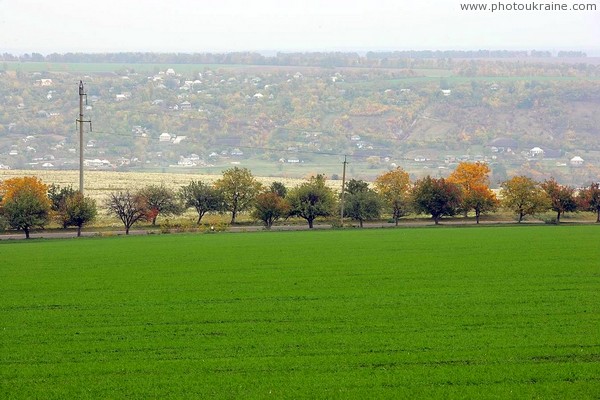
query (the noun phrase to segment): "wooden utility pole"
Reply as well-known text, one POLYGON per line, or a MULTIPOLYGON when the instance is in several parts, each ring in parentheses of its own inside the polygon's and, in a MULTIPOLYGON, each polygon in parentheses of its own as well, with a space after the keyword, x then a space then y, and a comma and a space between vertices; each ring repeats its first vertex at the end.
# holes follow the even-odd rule
POLYGON ((82 81, 80 79, 79 88, 79 118, 75 121, 78 125, 79 129, 79 191, 83 196, 84 188, 84 177, 83 173, 84 159, 83 149, 84 151, 83 136, 83 123, 90 123, 90 132, 92 129, 91 120, 84 120, 83 109, 83 98, 86 97, 86 105, 87 103, 87 95, 84 91, 84 86, 82 81))
POLYGON ((342 185, 341 192, 341 213, 340 217, 341 221, 341 227, 345 226, 344 225, 344 205, 345 187, 346 169, 347 161, 347 157, 346 155, 344 156, 343 167, 342 185))

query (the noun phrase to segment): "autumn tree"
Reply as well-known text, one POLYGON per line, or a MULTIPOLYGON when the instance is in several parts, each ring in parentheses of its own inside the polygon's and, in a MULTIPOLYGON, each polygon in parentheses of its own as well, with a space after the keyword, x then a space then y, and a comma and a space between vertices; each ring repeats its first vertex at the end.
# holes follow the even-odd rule
POLYGON ((137 193, 133 193, 128 190, 127 191, 113 192, 109 194, 109 197, 106 201, 106 206, 110 214, 114 215, 120 219, 124 225, 127 236, 128 235, 131 227, 140 220, 145 218, 148 212, 145 199, 137 193))
POLYGON ((385 205, 392 210, 392 217, 397 227, 400 218, 408 214, 410 207, 410 198, 409 194, 410 186, 410 179, 408 173, 399 167, 394 170, 385 173, 377 177, 374 184, 376 189, 382 198, 385 205))
POLYGON ((247 210, 252 206, 256 196, 260 191, 262 185, 258 182, 247 168, 234 167, 230 169, 223 171, 223 176, 215 182, 215 187, 219 189, 223 195, 224 205, 226 210, 230 211, 232 216, 231 223, 234 224, 238 213, 247 210))
POLYGON ((290 215, 300 217, 304 219, 308 222, 309 228, 313 229, 314 221, 317 217, 323 217, 331 215, 334 211, 335 207, 335 196, 332 189, 326 186, 324 176, 319 174, 310 178, 309 180, 290 190, 287 198, 290 204, 290 215))
POLYGON ((456 169, 450 175, 447 180, 452 183, 458 185, 462 193, 461 211, 466 215, 471 210, 475 211, 476 223, 479 223, 481 214, 486 212, 493 211, 497 208, 498 202, 496 197, 489 187, 489 178, 490 170, 487 164, 479 162, 472 163, 468 162, 460 162, 456 169))
POLYGON ((373 190, 369 188, 368 183, 360 180, 351 179, 347 184, 345 189, 344 204, 344 215, 358 221, 361 228, 363 227, 363 222, 366 220, 379 218, 381 210, 381 201, 377 193, 373 190))
POLYGON ((456 214, 461 204, 461 193, 460 189, 456 184, 449 182, 443 178, 438 179, 428 176, 415 182, 412 191, 412 204, 416 212, 430 214, 436 225, 438 224, 442 216, 451 216, 456 214))
POLYGON ((551 209, 557 213, 556 223, 560 223, 560 217, 566 212, 571 212, 576 211, 578 206, 575 194, 575 189, 569 186, 560 185, 554 178, 545 181, 541 184, 541 188, 544 190, 551 202, 551 209))
POLYGON ((600 183, 591 183, 590 185, 579 192, 578 198, 582 209, 590 211, 595 212, 597 216, 596 222, 600 224, 600 183))
POLYGON ((502 200, 502 205, 509 210, 515 212, 518 216, 518 222, 520 223, 526 215, 530 215, 547 210, 550 206, 550 202, 547 195, 537 182, 532 179, 525 176, 516 176, 501 183, 501 189, 500 193, 502 200))
POLYGON ((39 179, 35 177, 15 177, 0 183, 0 196, 2 200, 0 203, 0 209, 8 225, 12 228, 18 230, 23 230, 27 239, 30 237, 30 230, 35 227, 43 227, 49 220, 49 215, 51 208, 50 200, 47 195, 48 187, 39 179))
POLYGON ((179 193, 185 208, 192 207, 196 210, 198 217, 197 224, 200 224, 201 220, 206 213, 211 212, 222 211, 223 207, 223 195, 221 191, 209 184, 199 181, 192 180, 188 185, 181 187, 180 192, 179 193))
POLYGON ((84 196, 79 191, 65 198, 64 205, 64 220, 67 226, 77 226, 77 236, 81 237, 82 226, 94 220, 97 214, 97 209, 95 200, 84 196))
POLYGON ((281 196, 279 194, 272 191, 268 191, 257 195, 254 207, 255 207, 252 213, 252 217, 262 221, 267 229, 271 228, 274 222, 283 217, 287 216, 290 210, 290 204, 281 196))
POLYGON ((139 194, 146 203, 146 208, 148 212, 147 218, 151 221, 153 226, 156 225, 156 220, 159 214, 165 216, 172 215, 177 215, 181 213, 181 207, 178 201, 177 195, 173 189, 168 188, 163 185, 150 185, 143 188, 139 191, 139 194))
POLYGON ((494 211, 499 207, 499 202, 495 194, 486 186, 473 186, 467 195, 462 195, 467 198, 463 198, 461 208, 472 210, 475 212, 476 223, 479 224, 481 215, 485 213, 494 211))

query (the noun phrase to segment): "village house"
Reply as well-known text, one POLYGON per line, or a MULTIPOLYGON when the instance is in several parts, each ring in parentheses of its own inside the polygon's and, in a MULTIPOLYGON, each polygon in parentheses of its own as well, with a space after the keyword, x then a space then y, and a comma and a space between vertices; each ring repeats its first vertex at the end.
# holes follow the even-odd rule
POLYGON ((580 156, 576 156, 570 159, 570 165, 573 166, 579 166, 583 165, 584 161, 580 156))

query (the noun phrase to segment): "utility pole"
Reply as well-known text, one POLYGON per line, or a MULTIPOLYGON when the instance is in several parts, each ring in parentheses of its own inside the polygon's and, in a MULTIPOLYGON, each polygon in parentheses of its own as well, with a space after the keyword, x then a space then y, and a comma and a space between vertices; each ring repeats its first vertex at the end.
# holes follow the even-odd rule
POLYGON ((83 98, 85 97, 87 105, 87 95, 84 90, 84 86, 82 81, 80 79, 79 88, 79 119, 76 120, 76 124, 79 128, 79 191, 83 196, 84 188, 83 163, 84 157, 83 152, 84 148, 83 139, 83 123, 90 123, 90 132, 92 131, 92 127, 91 120, 84 120, 83 109, 83 98))
POLYGON ((346 155, 344 156, 343 167, 342 185, 341 192, 341 213, 340 217, 341 221, 341 227, 345 226, 344 225, 344 203, 345 187, 346 169, 347 161, 347 157, 346 155))

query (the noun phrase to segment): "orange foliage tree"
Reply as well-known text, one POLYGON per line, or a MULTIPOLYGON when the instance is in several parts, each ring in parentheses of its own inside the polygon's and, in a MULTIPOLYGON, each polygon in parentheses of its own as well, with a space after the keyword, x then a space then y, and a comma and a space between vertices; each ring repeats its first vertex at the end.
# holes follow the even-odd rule
POLYGON ((479 223, 480 215, 483 213, 495 210, 498 205, 498 201, 495 195, 489 188, 489 176, 490 170, 487 164, 478 162, 473 163, 467 162, 461 162, 448 178, 448 181, 457 185, 461 188, 462 194, 462 203, 461 208, 465 215, 471 210, 475 210, 476 222, 479 223))
POLYGON ((49 215, 51 203, 48 197, 48 186, 44 184, 41 180, 35 177, 15 177, 0 183, 0 211, 4 216, 9 226, 15 229, 24 231, 27 239, 29 237, 31 228, 38 227, 43 227, 49 220, 49 215))

